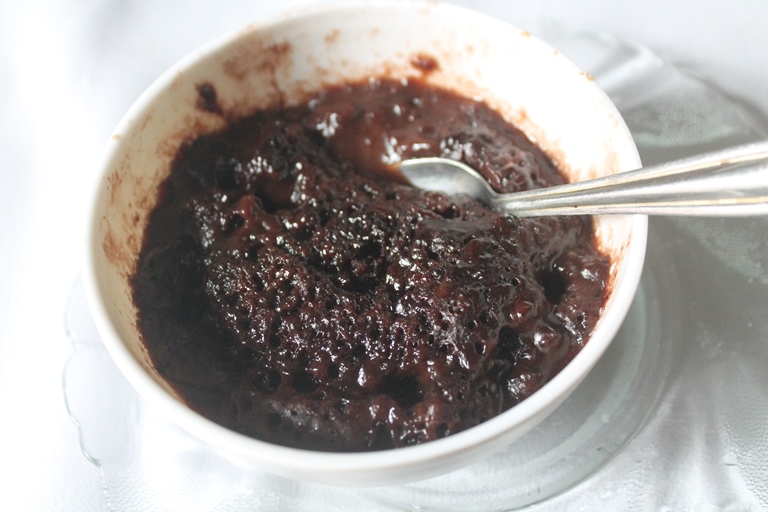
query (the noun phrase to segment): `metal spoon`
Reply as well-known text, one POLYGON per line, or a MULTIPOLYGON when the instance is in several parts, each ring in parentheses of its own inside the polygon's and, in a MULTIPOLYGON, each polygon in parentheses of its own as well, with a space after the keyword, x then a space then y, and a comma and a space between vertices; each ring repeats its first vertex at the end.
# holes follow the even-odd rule
POLYGON ((460 162, 442 158, 419 158, 401 161, 399 169, 403 176, 415 186, 423 189, 451 194, 466 194, 498 211, 515 216, 606 214, 686 215, 699 216, 742 216, 768 214, 768 142, 760 142, 707 153, 697 156, 586 181, 521 192, 502 194, 493 191, 486 180, 472 168, 460 162))

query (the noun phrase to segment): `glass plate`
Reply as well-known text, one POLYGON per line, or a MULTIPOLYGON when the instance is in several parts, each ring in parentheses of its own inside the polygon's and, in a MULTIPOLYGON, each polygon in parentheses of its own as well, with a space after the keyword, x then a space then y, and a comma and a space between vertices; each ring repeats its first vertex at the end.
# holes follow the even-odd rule
MULTIPOLYGON (((193 438, 148 406, 122 377, 106 353, 91 320, 79 281, 74 285, 66 313, 66 325, 74 351, 63 372, 65 401, 72 420, 78 425, 83 454, 100 469, 108 508, 121 511, 380 510, 492 511, 526 508, 533 510, 768 510, 768 392, 768 314, 768 222, 761 218, 746 219, 651 219, 647 264, 637 296, 622 329, 600 363, 566 403, 537 428, 501 453, 452 474, 410 485, 364 489, 343 489, 295 482, 242 467, 193 438)), ((644 163, 648 164, 761 138, 768 134, 768 123, 750 108, 664 61, 646 49, 602 34, 563 35, 559 32, 544 36, 595 78, 617 104, 634 135, 644 163)))

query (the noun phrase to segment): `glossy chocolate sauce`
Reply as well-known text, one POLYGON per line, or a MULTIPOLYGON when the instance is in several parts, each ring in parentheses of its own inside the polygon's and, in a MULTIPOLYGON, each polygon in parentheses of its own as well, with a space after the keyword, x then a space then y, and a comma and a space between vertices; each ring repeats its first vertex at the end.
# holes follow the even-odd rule
MULTIPOLYGON (((232 429, 274 443, 318 450, 361 451, 407 446, 449 436, 495 416, 537 391, 570 361, 587 340, 604 305, 610 260, 595 248, 591 219, 570 217, 508 219, 467 198, 419 191, 402 183, 387 167, 402 158, 437 155, 461 160, 479 170, 498 191, 507 192, 562 183, 563 179, 549 159, 526 137, 485 104, 419 83, 372 80, 325 90, 301 106, 263 111, 231 124, 226 131, 200 137, 182 146, 148 225, 133 285, 141 332, 157 370, 193 409, 232 429)), ((215 105, 215 90, 202 87, 204 106, 215 105)))

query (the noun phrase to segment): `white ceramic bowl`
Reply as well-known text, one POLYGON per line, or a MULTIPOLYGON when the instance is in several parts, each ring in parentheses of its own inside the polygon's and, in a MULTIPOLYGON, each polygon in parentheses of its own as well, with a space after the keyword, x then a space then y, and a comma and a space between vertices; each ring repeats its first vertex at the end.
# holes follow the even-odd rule
POLYGON ((339 454, 294 449, 263 442, 235 433, 197 414, 182 403, 154 369, 139 336, 129 280, 134 271, 148 212, 156 202, 158 185, 168 175, 175 152, 182 140, 223 127, 224 117, 196 107, 198 85, 207 81, 215 86, 220 107, 229 114, 245 114, 280 100, 294 103, 321 86, 374 75, 401 77, 422 74, 409 62, 417 53, 432 56, 439 62, 439 69, 427 75, 430 82, 484 99, 530 135, 562 166, 574 181, 638 167, 640 163, 634 143, 618 112, 592 79, 548 45, 507 23, 464 9, 432 2, 422 3, 363 1, 356 3, 324 4, 263 21, 196 51, 165 73, 136 101, 108 141, 92 215, 85 280, 93 315, 105 344, 120 370, 146 400, 195 436, 231 456, 282 476, 334 485, 387 485, 422 479, 449 472, 502 449, 550 414, 575 388, 606 350, 627 312, 639 281, 645 252, 647 222, 644 216, 621 216, 598 218, 599 243, 612 257, 610 293, 605 310, 588 344, 560 374, 529 398, 503 414, 469 430, 422 445, 378 452, 339 454))

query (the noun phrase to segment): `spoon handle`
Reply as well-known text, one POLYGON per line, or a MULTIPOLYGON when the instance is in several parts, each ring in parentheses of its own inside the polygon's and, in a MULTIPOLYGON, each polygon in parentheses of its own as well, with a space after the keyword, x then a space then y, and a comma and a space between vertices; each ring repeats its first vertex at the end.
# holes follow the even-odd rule
POLYGON ((624 214, 719 216, 739 216, 768 214, 768 142, 763 142, 734 147, 697 156, 586 181, 509 194, 496 194, 490 199, 496 209, 519 217, 545 215, 624 214))

